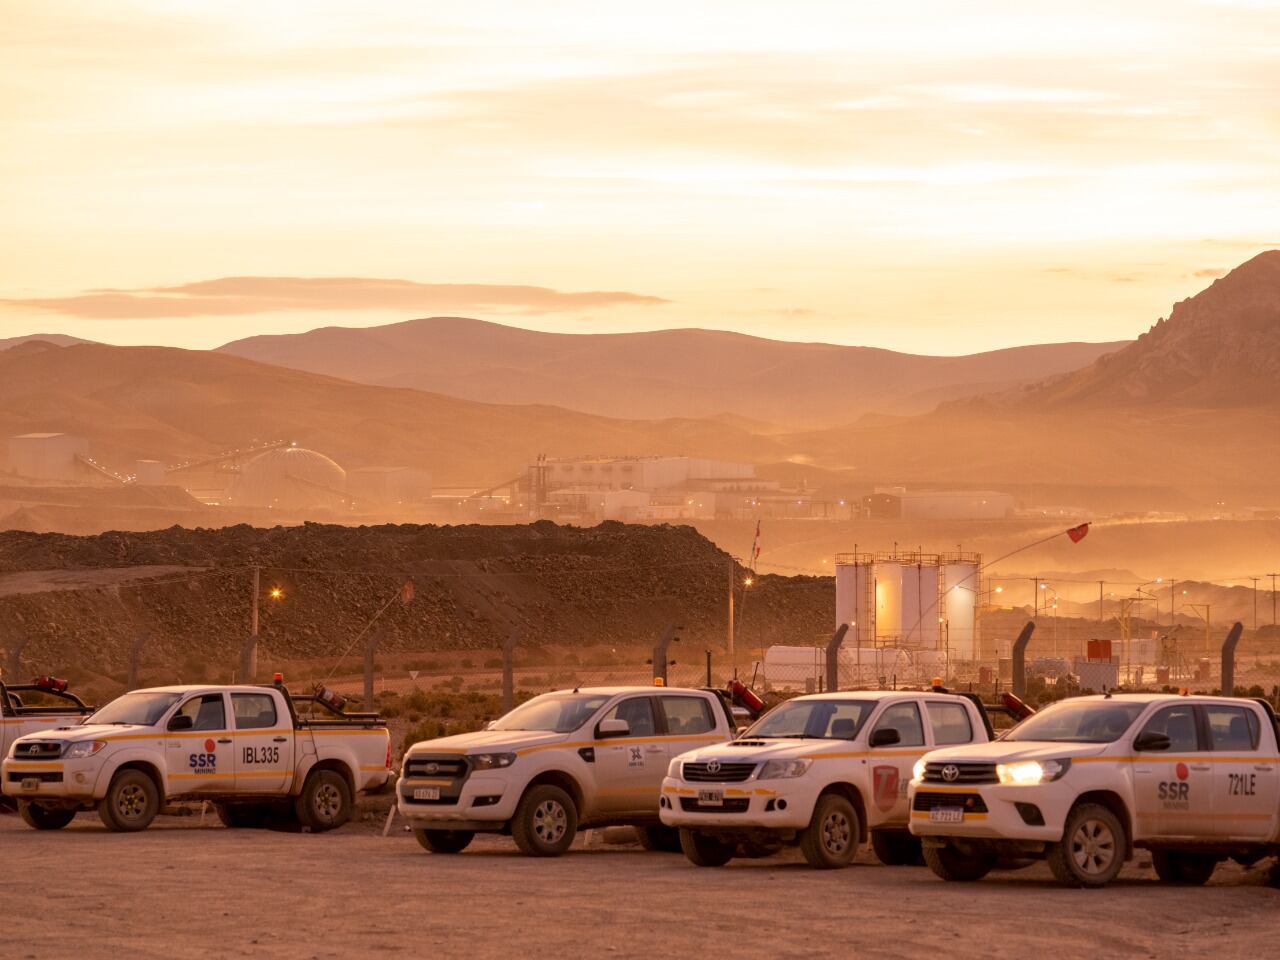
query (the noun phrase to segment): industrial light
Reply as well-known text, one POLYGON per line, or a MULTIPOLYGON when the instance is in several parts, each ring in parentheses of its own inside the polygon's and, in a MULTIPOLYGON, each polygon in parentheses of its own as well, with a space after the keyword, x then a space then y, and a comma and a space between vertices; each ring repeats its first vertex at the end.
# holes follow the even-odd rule
POLYGON ((270 589, 269 593, 270 599, 278 600, 283 597, 283 590, 278 586, 270 589))
POLYGON ((752 577, 747 577, 744 581, 744 586, 750 587, 754 582, 752 577))
POLYGON ((1002 593, 1003 591, 1003 587, 998 585, 995 589, 996 594, 997 593, 1002 593))

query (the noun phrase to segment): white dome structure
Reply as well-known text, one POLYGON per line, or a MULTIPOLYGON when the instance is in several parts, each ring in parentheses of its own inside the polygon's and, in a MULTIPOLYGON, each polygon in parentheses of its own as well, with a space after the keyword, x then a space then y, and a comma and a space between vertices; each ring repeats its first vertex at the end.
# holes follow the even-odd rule
POLYGON ((290 446, 267 451, 246 463, 229 489, 228 498, 231 503, 242 506, 263 507, 292 511, 318 508, 339 509, 346 500, 346 471, 329 457, 312 450, 290 446))

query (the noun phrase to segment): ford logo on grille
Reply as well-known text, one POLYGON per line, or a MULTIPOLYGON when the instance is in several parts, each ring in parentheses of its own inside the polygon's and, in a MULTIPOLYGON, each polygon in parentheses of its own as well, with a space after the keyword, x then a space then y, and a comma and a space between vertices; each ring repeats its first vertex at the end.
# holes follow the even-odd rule
POLYGON ((960 769, 955 764, 948 764, 942 768, 941 773, 942 779, 947 782, 954 782, 960 777, 960 769))
POLYGON ((714 774, 719 772, 721 768, 721 763, 717 760, 711 760, 707 762, 705 770, 709 773, 714 774))

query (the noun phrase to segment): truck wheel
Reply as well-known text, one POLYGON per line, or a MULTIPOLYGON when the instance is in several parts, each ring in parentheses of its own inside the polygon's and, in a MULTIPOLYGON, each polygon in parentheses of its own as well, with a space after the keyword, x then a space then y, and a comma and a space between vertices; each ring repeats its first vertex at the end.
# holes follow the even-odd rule
POLYGON ((152 823, 160 808, 159 792, 151 778, 138 769, 126 769, 115 773, 105 795, 98 805, 99 816, 108 829, 117 832, 132 832, 144 830, 152 823))
POLYGON ((680 842, 679 833, 677 829, 661 825, 635 826, 635 831, 641 847, 647 851, 654 852, 662 852, 679 853, 682 849, 680 842))
POLYGON ((562 789, 551 784, 541 784, 527 790, 517 808, 511 824, 512 836, 519 850, 526 855, 544 857, 559 856, 567 852, 576 834, 578 817, 572 798, 562 789))
POLYGON ((924 846, 923 857, 926 864, 936 876, 945 881, 952 882, 975 882, 980 880, 992 870, 996 862, 995 856, 989 852, 980 850, 968 856, 953 844, 938 847, 924 846))
POLYGON ((681 828, 679 834, 681 848, 689 861, 699 867, 719 867, 725 865, 734 857, 736 844, 723 841, 711 835, 681 828))
POLYGON ((884 865, 899 866, 905 865, 918 866, 924 864, 921 842, 918 838, 904 831, 875 830, 871 831, 871 843, 875 854, 884 865))
POLYGON ((345 778, 335 771, 326 769, 312 772, 305 781, 301 791, 295 801, 295 811, 300 822, 314 832, 324 832, 342 826, 349 819, 352 805, 351 792, 345 778))
POLYGON ((215 803, 214 807, 218 818, 224 827, 237 829, 260 828, 264 826, 270 810, 266 805, 241 803, 215 803))
POLYGON ((799 844, 806 861, 814 868, 829 869, 845 867, 850 863, 856 854, 860 839, 860 823, 856 812, 848 800, 839 794, 829 793, 819 797, 809 825, 800 833, 799 844))
POLYGON ((37 830, 53 830, 62 829, 72 822, 77 812, 75 808, 68 809, 44 806, 33 802, 24 800, 19 802, 19 814, 25 823, 37 830))
POLYGON ((414 829, 414 835, 421 846, 429 852, 441 854, 454 854, 459 853, 471 843, 474 837, 474 831, 436 830, 414 829))
POLYGON ((1101 804, 1078 804, 1069 814, 1066 821, 1062 840, 1048 845, 1046 858, 1052 874, 1058 882, 1068 886, 1096 888, 1113 881, 1123 867, 1126 845, 1124 829, 1114 814, 1101 804))
POLYGON ((1159 879, 1166 883, 1193 886, 1201 886, 1207 883, 1216 869, 1217 859, 1212 855, 1157 849, 1152 851, 1152 864, 1159 879))

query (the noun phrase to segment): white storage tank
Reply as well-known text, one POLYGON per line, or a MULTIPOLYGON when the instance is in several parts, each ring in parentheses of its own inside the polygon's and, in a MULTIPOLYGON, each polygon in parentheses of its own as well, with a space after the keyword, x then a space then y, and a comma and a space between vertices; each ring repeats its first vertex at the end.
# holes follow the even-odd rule
POLYGON ((943 566, 943 647, 948 651, 952 660, 970 661, 979 659, 976 632, 976 618, 978 587, 978 566, 973 563, 948 563, 943 566))

